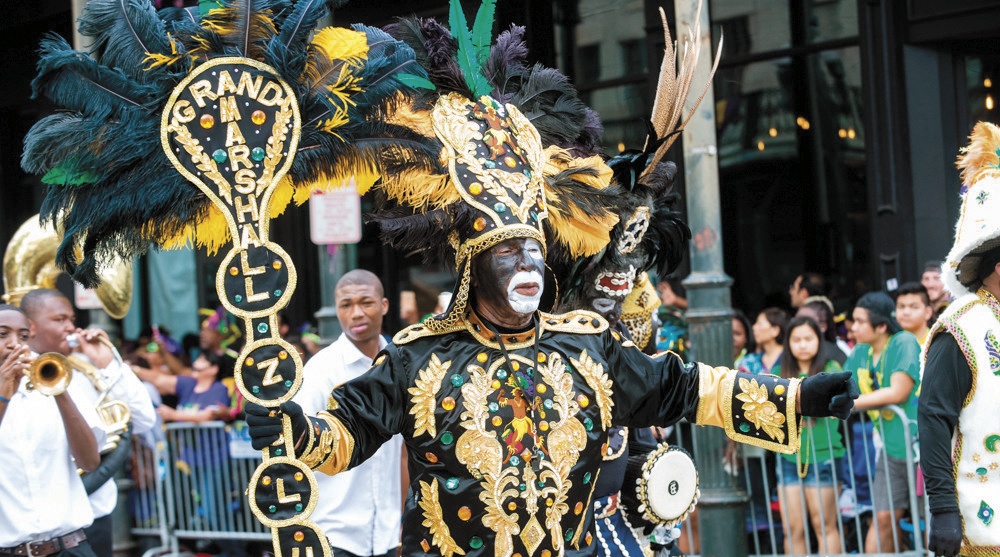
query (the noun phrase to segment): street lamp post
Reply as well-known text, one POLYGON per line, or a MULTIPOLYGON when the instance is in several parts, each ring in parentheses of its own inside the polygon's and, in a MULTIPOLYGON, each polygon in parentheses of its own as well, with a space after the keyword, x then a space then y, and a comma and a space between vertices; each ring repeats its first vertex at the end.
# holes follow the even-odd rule
MULTIPOLYGON (((689 308, 686 314, 692 356, 698 361, 711 365, 732 366, 732 308, 729 288, 732 282, 723 269, 718 161, 715 130, 714 94, 710 85, 705 99, 682 132, 688 221, 693 235, 690 252, 692 273, 684 282, 688 295, 689 308)), ((727 443, 725 433, 719 428, 696 427, 694 432, 696 456, 702 493, 699 505, 700 554, 706 557, 740 557, 748 554, 745 526, 746 505, 749 498, 745 491, 723 467, 723 455, 727 443)), ((677 30, 700 28, 701 52, 713 53, 707 8, 696 21, 699 0, 677 0, 674 4, 677 30)), ((699 90, 699 84, 708 82, 712 63, 711 56, 700 56, 696 66, 693 90, 699 90)), ((688 104, 698 99, 689 97, 688 104)))

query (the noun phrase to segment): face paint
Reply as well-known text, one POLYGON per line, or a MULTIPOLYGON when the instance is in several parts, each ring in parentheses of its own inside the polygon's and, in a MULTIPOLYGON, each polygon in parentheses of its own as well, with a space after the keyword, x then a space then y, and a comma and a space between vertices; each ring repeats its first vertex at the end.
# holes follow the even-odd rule
MULTIPOLYGON (((493 319, 506 319, 510 322, 521 321, 524 314, 530 314, 537 309, 543 289, 543 277, 541 273, 544 263, 541 247, 537 241, 530 239, 511 239, 496 245, 478 257, 475 263, 476 295, 478 302, 485 306, 493 319)), ((503 321, 497 325, 506 325, 503 321)))

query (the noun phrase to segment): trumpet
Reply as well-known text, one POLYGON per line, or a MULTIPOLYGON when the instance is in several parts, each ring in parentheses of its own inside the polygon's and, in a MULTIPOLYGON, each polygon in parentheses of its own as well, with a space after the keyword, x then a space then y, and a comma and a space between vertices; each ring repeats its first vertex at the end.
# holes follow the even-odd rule
POLYGON ((28 382, 26 386, 28 390, 36 390, 41 393, 50 396, 56 396, 64 392, 72 379, 72 366, 67 358, 61 354, 54 352, 49 352, 39 356, 30 364, 28 372, 28 382))

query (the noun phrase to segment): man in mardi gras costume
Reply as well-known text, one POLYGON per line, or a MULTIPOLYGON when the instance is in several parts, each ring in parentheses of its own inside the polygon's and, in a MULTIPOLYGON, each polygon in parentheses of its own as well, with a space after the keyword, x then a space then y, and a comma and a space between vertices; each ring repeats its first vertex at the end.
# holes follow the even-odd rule
MULTIPOLYGON (((289 415, 296 456, 312 468, 331 475, 361 463, 394 434, 403 433, 410 464, 411 492, 403 517, 402 554, 537 556, 594 553, 592 496, 612 424, 632 427, 665 426, 682 419, 725 428, 733 439, 787 452, 797 451, 799 416, 846 416, 856 389, 846 375, 820 376, 803 381, 758 377, 700 364, 685 364, 672 355, 650 359, 594 312, 582 310, 556 315, 537 310, 548 290, 544 277, 546 252, 550 244, 591 256, 608 244, 608 231, 618 220, 598 206, 580 210, 585 200, 609 196, 607 170, 599 158, 581 159, 558 147, 545 120, 530 121, 518 99, 535 99, 524 90, 543 77, 545 68, 507 65, 492 72, 467 65, 469 60, 499 61, 513 40, 502 34, 492 52, 463 57, 463 45, 476 48, 454 3, 450 32, 431 20, 403 22, 391 32, 411 46, 428 67, 429 84, 398 117, 439 140, 448 174, 383 185, 388 201, 378 216, 385 238, 399 248, 448 246, 453 257, 459 280, 448 310, 398 333, 366 374, 334 390, 327 411, 307 418, 295 404, 281 404, 281 413, 248 404, 248 423, 255 447, 267 447, 283 434, 282 413, 289 415), (529 434, 502 436, 515 416, 513 405, 500 405, 510 379, 523 393, 529 434), (454 60, 456 42, 459 74, 449 73, 450 64, 434 65, 442 50, 454 60), (508 89, 510 73, 519 73, 520 89, 508 89), (488 143, 500 137, 502 149, 488 143), (573 195, 589 188, 594 195, 573 195), (504 134, 490 133, 498 125, 504 134)), ((570 140, 585 133, 582 118, 570 140)))
POLYGON ((918 409, 922 462, 932 516, 929 549, 937 555, 987 555, 1000 551, 1000 523, 994 524, 995 509, 1000 508, 1000 479, 997 475, 1000 431, 996 426, 996 395, 1000 386, 1000 230, 996 216, 998 195, 994 190, 1000 179, 997 153, 1000 148, 1000 128, 981 121, 975 126, 969 147, 959 159, 965 190, 954 245, 942 270, 942 277, 948 290, 957 297, 943 313, 928 335, 922 358, 922 391, 918 409))

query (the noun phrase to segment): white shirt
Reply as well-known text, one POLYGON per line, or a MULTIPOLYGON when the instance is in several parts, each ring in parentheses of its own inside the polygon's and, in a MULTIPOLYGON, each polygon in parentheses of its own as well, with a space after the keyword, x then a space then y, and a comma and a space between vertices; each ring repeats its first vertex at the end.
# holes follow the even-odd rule
MULTIPOLYGON (((402 436, 396 435, 387 442, 369 459, 359 466, 332 476, 316 473, 319 494, 318 503, 310 518, 325 532, 332 545, 360 556, 382 555, 398 546, 401 521, 401 492, 400 481, 402 436)), ((342 333, 335 342, 312 357, 304 367, 304 381, 292 400, 300 405, 307 416, 326 410, 329 397, 334 388, 365 373, 371 366, 372 360, 363 353, 342 333)), ((387 342, 379 336, 379 349, 385 348, 387 342)))
MULTIPOLYGON (((109 365, 98 372, 110 388, 105 401, 120 400, 130 408, 131 422, 134 435, 140 435, 151 430, 158 417, 147 390, 142 382, 129 367, 115 359, 109 365)), ((68 390, 78 406, 85 405, 94 410, 99 399, 99 394, 87 376, 75 370, 68 390)), ((110 514, 116 506, 118 497, 118 490, 113 478, 109 480, 90 495, 95 518, 101 518, 110 514)), ((99 427, 103 425, 95 410, 93 415, 98 422, 89 422, 93 426, 99 427)), ((75 357, 86 359, 82 354, 74 353, 75 357)))
MULTIPOLYGON (((54 398, 26 388, 27 378, 23 378, 6 409, 0 428, 0 547, 10 547, 31 541, 40 541, 67 534, 90 525, 95 517, 70 452, 67 436, 62 419, 54 398)), ((73 400, 87 424, 96 424, 98 419, 93 408, 73 400)), ((92 427, 99 447, 106 439, 103 429, 92 427)))

